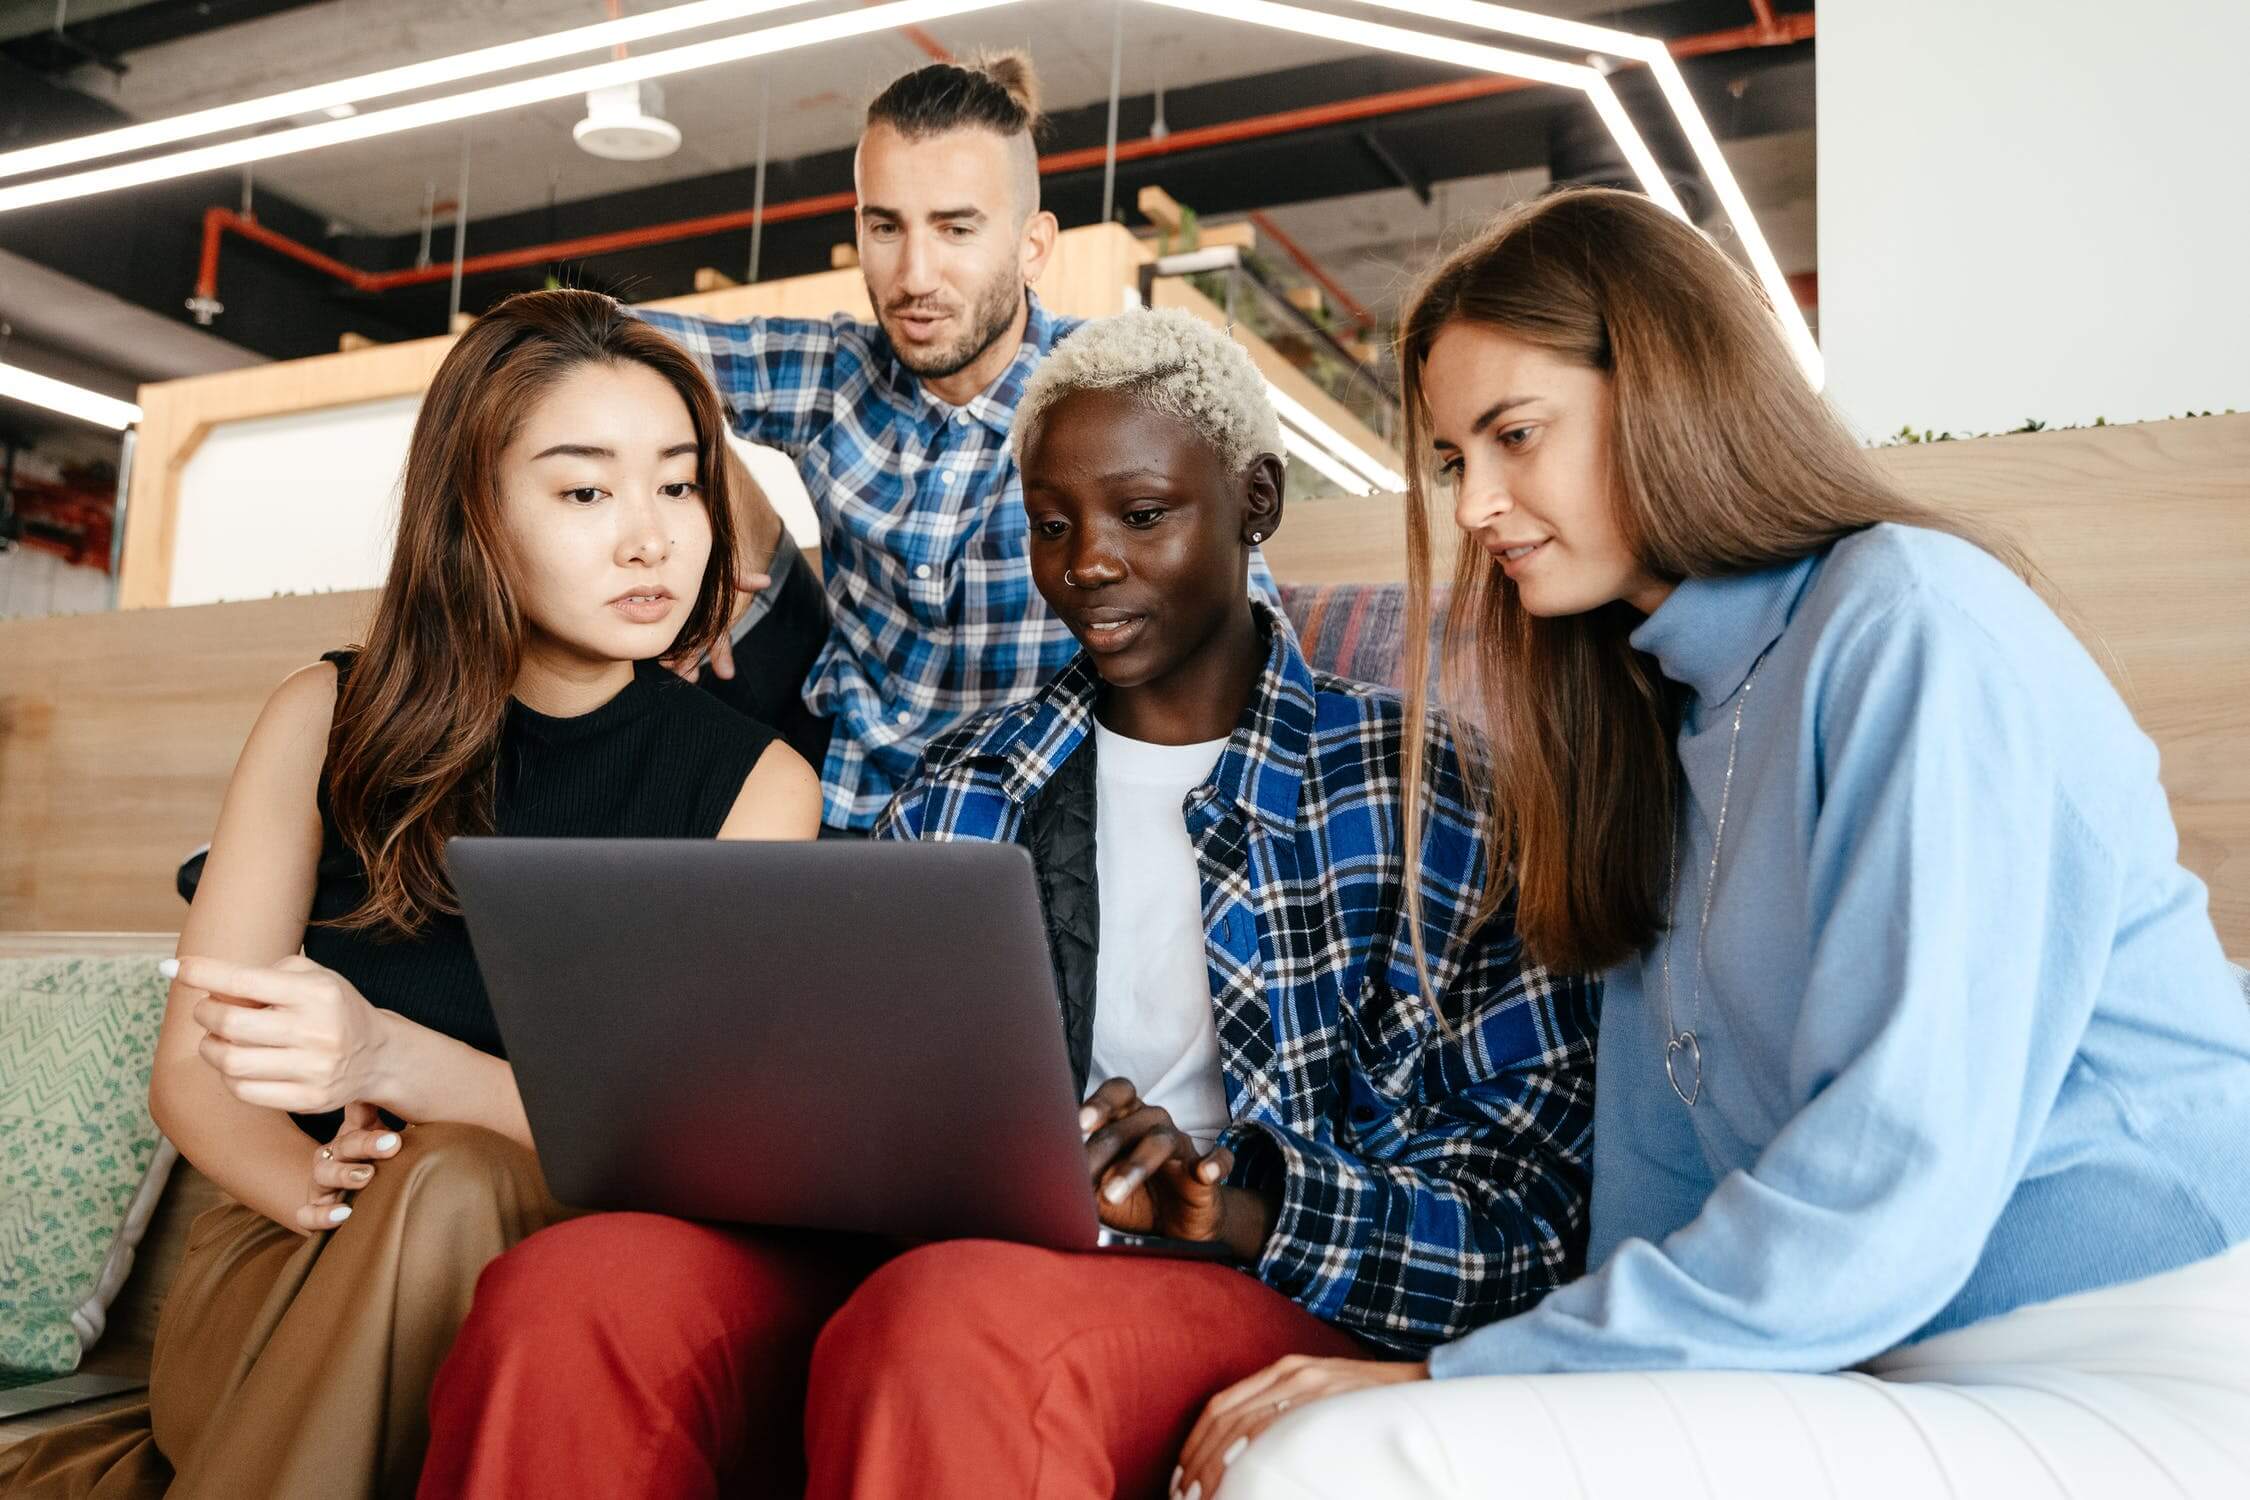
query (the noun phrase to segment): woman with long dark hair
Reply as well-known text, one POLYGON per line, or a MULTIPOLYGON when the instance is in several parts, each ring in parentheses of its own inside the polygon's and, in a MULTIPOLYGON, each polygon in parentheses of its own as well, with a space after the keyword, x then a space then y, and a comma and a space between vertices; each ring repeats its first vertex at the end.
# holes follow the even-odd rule
MULTIPOLYGON (((1493 902, 1511 893, 1526 951, 1554 968, 1607 971, 1599 1038, 1589 1274, 1533 1307, 1437 1349, 1423 1366, 1298 1359, 1215 1397, 1186 1450, 1182 1484, 1227 1499, 1338 1494, 2129 1496, 2250 1494, 2250 1016, 2179 846, 2149 739, 2003 538, 1895 491, 1800 376, 1755 285, 1700 233, 1633 194, 1578 190, 1525 205, 1442 265, 1412 301, 1399 340, 1411 452, 1433 456, 1463 538, 1444 638, 1447 683, 1486 741, 1493 902)), ((1418 467, 1408 501, 1412 619, 1430 618, 1429 483, 1418 467)))
POLYGON ((293 673, 270 698, 238 761, 180 944, 150 1095, 156 1121, 230 1200, 198 1220, 160 1319, 148 1406, 61 1432, 10 1455, 10 1493, 381 1496, 413 1493, 427 1436, 426 1394, 487 1260, 564 1212, 545 1193, 520 1100, 447 878, 443 845, 454 834, 804 839, 816 833, 820 790, 811 769, 767 730, 658 667, 656 658, 706 650, 729 624, 733 546, 722 419, 710 387, 685 353, 603 295, 557 290, 512 298, 470 326, 439 366, 417 419, 403 481, 398 541, 365 644, 293 673))

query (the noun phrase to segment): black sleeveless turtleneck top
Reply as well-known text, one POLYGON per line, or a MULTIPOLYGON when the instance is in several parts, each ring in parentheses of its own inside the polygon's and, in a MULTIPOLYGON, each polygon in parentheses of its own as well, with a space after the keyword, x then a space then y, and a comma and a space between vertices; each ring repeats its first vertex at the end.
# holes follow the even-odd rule
MULTIPOLYGON (((552 718, 511 699, 501 738, 495 780, 494 831, 510 837, 712 838, 722 826, 748 775, 777 734, 651 662, 640 662, 629 684, 604 705, 576 718, 552 718)), ((317 800, 324 836, 304 954, 350 980, 370 1003, 494 1055, 506 1054, 462 918, 439 915, 413 936, 344 931, 323 924, 354 911, 367 896, 366 868, 337 832, 324 774, 317 800)), ((324 1142, 333 1136, 341 1114, 299 1117, 305 1132, 324 1142)), ((341 688, 357 654, 329 652, 341 688)))

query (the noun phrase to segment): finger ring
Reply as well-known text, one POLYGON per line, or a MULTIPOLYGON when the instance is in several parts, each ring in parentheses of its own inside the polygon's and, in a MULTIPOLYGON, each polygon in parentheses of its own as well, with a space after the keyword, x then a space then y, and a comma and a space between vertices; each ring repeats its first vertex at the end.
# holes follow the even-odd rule
POLYGON ((334 1159, 334 1154, 331 1148, 327 1147, 321 1147, 318 1152, 318 1156, 321 1161, 328 1161, 334 1159))

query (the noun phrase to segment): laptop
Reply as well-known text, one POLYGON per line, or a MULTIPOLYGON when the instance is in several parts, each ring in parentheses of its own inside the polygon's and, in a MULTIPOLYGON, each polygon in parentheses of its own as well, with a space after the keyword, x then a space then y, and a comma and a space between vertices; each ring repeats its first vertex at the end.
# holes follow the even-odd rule
POLYGON ((0 1421, 143 1389, 147 1383, 143 1378, 77 1373, 62 1376, 20 1375, 0 1371, 0 1421))
POLYGON ((1054 1248, 1227 1258, 1225 1247, 1118 1233, 1098 1221, 1032 860, 1023 848, 1006 844, 457 838, 447 844, 452 876, 551 1192, 584 1209, 649 1211, 718 1222, 859 1232, 916 1239, 993 1238, 1054 1248))

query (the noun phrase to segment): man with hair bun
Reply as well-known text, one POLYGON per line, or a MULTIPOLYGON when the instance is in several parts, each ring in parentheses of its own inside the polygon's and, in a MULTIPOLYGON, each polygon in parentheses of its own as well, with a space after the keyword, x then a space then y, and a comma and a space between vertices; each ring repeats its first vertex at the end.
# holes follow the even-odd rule
MULTIPOLYGON (((1028 57, 1012 52, 924 66, 895 80, 870 103, 855 162, 857 250, 876 320, 751 318, 736 322, 653 310, 642 315, 686 347, 711 374, 739 437, 783 450, 795 461, 819 516, 828 622, 821 624, 812 573, 753 484, 741 484, 741 572, 774 580, 735 630, 736 641, 770 608, 800 640, 824 639, 797 696, 787 684, 721 686, 722 695, 787 729, 793 716, 832 720, 825 744, 808 747, 822 770, 826 830, 864 833, 935 735, 987 708, 1028 695, 1072 657, 1076 645, 1030 586, 1016 471, 1006 448, 1018 397, 1035 366, 1077 323, 1048 314, 1032 290, 1055 246, 1058 223, 1039 203, 1037 87, 1028 57)), ((733 678, 732 652, 722 645, 711 664, 719 678, 733 678)))

